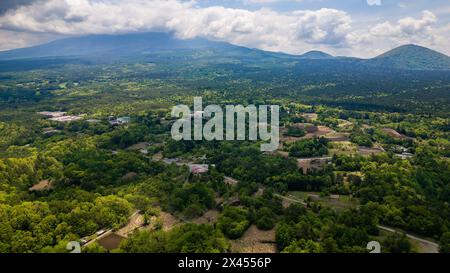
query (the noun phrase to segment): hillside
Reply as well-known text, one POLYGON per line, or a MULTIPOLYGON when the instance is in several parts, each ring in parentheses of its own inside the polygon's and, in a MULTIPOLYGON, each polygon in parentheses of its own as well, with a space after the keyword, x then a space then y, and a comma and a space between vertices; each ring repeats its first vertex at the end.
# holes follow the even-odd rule
POLYGON ((398 47, 391 50, 372 59, 368 60, 368 63, 372 65, 387 67, 399 69, 418 70, 450 70, 450 57, 438 52, 421 46, 413 45, 404 45, 399 47, 398 47))

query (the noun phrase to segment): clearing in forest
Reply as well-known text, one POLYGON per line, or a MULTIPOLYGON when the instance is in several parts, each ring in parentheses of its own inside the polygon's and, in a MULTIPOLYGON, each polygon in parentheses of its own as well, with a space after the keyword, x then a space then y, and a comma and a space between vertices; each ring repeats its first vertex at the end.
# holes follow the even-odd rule
POLYGON ((241 238, 231 241, 231 246, 232 252, 245 253, 274 253, 278 252, 275 242, 275 228, 271 230, 266 231, 258 229, 255 225, 251 225, 246 231, 241 238))

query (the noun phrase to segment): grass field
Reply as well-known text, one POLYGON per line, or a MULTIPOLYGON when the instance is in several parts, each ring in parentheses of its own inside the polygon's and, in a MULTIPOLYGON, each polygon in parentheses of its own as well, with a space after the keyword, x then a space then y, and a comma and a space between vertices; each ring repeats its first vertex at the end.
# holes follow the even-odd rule
POLYGON ((328 196, 322 196, 317 192, 308 192, 292 191, 288 193, 288 196, 300 199, 306 201, 308 198, 313 201, 323 205, 331 207, 337 210, 342 210, 352 208, 357 208, 358 204, 357 200, 349 196, 345 195, 333 196, 334 197, 328 196))

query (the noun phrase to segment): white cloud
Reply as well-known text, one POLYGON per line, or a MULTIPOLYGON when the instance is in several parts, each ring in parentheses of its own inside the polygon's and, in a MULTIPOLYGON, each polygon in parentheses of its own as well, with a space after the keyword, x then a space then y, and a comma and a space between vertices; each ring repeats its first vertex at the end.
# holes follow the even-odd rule
POLYGON ((333 9, 321 9, 316 11, 298 11, 294 13, 299 16, 296 25, 296 33, 298 38, 314 44, 317 43, 322 44, 341 45, 347 43, 347 36, 351 29, 351 17, 345 12, 333 9))
POLYGON ((371 34, 377 36, 393 38, 402 38, 412 40, 428 40, 433 38, 432 31, 432 26, 436 23, 437 19, 435 15, 430 11, 426 10, 422 12, 422 17, 417 19, 410 17, 406 17, 399 20, 394 24, 387 21, 383 23, 379 24, 375 26, 371 29, 371 34))
POLYGON ((443 27, 438 27, 437 22, 437 18, 431 11, 423 11, 420 17, 416 18, 410 17, 406 17, 393 21, 386 21, 381 23, 377 23, 353 31, 347 35, 347 40, 350 44, 351 52, 356 52, 361 56, 371 57, 382 53, 395 47, 405 44, 409 44, 413 43, 433 48, 448 54, 448 46, 450 30, 443 27))
MULTIPOLYGON (((335 9, 301 10, 281 12, 265 8, 254 10, 227 8, 221 6, 199 7, 195 1, 167 0, 130 0, 126 1, 110 0, 46 0, 9 10, 0 16, 0 29, 21 32, 21 39, 25 42, 26 33, 34 37, 39 33, 51 33, 59 35, 69 35, 155 31, 173 32, 178 38, 190 38, 199 37, 230 42, 234 44, 274 51, 281 51, 298 54, 313 49, 326 51, 332 54, 344 54, 362 56, 371 56, 383 49, 388 49, 401 43, 415 41, 437 41, 443 45, 448 44, 448 35, 440 34, 440 39, 433 39, 438 35, 434 25, 437 19, 431 11, 424 11, 421 18, 406 17, 394 23, 389 21, 371 26, 359 25, 354 24, 350 15, 344 11, 335 9)), ((0 37, 1 48, 13 47, 20 43, 12 44, 5 37, 0 37)), ((256 1, 276 1, 274 0, 252 0, 256 1)))
POLYGON ((306 10, 283 13, 277 12, 267 9, 253 11, 216 6, 204 8, 197 8, 194 2, 183 2, 174 0, 158 1, 131 0, 126 2, 108 1, 66 0, 50 0, 12 10, 0 17, 0 28, 5 29, 47 33, 76 34, 117 33, 143 31, 171 31, 181 38, 203 37, 231 42, 236 44, 274 50, 288 50, 292 48, 297 48, 297 54, 309 44, 326 44, 336 46, 346 44, 347 32, 350 28, 351 17, 343 11, 332 9, 306 10))
POLYGON ((380 6, 382 4, 381 1, 382 0, 367 0, 367 4, 371 6, 375 6, 373 5, 380 6))

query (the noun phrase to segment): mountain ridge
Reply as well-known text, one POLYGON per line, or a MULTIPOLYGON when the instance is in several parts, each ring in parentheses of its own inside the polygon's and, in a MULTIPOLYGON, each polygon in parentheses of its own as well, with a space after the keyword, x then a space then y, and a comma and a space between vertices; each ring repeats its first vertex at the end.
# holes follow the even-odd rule
POLYGON ((213 48, 227 47, 233 45, 222 42, 215 42, 200 38, 185 40, 177 39, 168 33, 156 32, 150 32, 148 33, 122 34, 116 35, 103 34, 97 35, 90 35, 66 38, 35 46, 4 51, 0 51, 0 59, 4 60, 9 59, 17 59, 43 57, 56 57, 85 56, 101 54, 102 55, 131 55, 151 49, 160 51, 169 50, 213 48))
POLYGON ((244 59, 253 58, 268 58, 284 60, 289 59, 300 61, 319 61, 323 60, 336 61, 346 60, 348 62, 363 63, 364 65, 408 70, 450 70, 450 57, 444 54, 425 47, 410 44, 397 47, 371 59, 364 59, 342 56, 336 57, 324 52, 315 50, 309 51, 301 55, 295 55, 278 52, 272 52, 235 45, 229 43, 198 38, 184 40, 175 38, 172 34, 159 32, 148 32, 146 33, 122 34, 114 35, 106 34, 71 37, 53 41, 42 45, 5 51, 0 51, 0 61, 19 60, 38 58, 53 58, 68 57, 75 58, 86 57, 110 59, 131 57, 138 58, 151 54, 163 53, 190 51, 204 52, 213 51, 212 55, 219 58, 228 55, 244 59))

